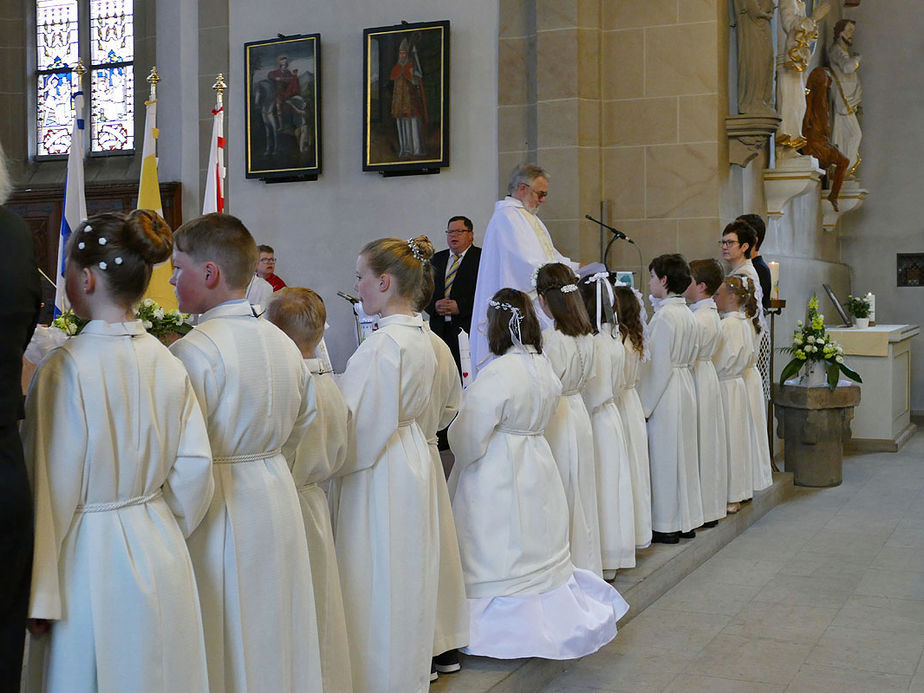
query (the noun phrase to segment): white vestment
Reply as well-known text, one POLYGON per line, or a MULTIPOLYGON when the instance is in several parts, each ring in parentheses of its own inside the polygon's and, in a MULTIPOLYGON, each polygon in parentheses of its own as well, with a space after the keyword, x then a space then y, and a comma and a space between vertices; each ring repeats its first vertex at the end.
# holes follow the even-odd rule
POLYGON ((699 326, 699 338, 697 344, 697 356, 693 372, 697 398, 699 466, 704 522, 709 522, 726 517, 728 478, 728 458, 726 420, 723 410, 721 389, 712 358, 717 348, 721 322, 714 299, 708 298, 690 305, 699 326))
POLYGON ((509 196, 495 203, 495 211, 487 226, 482 250, 473 305, 470 345, 473 374, 477 377, 478 372, 492 356, 487 344, 486 329, 488 302, 499 289, 510 287, 526 293, 534 300, 534 306, 542 328, 550 327, 552 322, 539 307, 535 290, 532 284, 533 273, 537 267, 550 263, 562 262, 577 270, 578 265, 562 255, 554 247, 546 227, 536 215, 526 210, 520 201, 509 196))
POLYGON ((551 327, 542 332, 543 353, 547 355, 554 371, 562 382, 562 394, 555 414, 545 428, 545 433, 560 473, 568 502, 571 521, 570 536, 572 562, 577 567, 602 575, 602 559, 596 484, 594 437, 589 413, 582 396, 582 391, 586 381, 595 370, 593 336, 569 337, 551 327))
POLYGON ((713 358, 721 389, 724 416, 726 421, 727 448, 728 452, 727 503, 738 502, 753 497, 751 458, 753 448, 748 393, 742 376, 749 369, 752 356, 751 324, 742 312, 732 312, 724 315, 721 321, 718 342, 713 358))
POLYGON ((258 276, 254 275, 247 288, 245 296, 246 300, 257 309, 258 314, 262 314, 266 309, 273 294, 273 286, 267 281, 258 276))
POLYGON ((439 560, 439 527, 435 470, 427 441, 418 422, 428 405, 436 373, 436 360, 429 337, 424 333, 421 318, 398 314, 379 319, 379 329, 371 334, 352 355, 339 383, 353 417, 350 450, 346 463, 330 486, 331 505, 337 510, 333 522, 351 653, 354 690, 358 693, 385 691, 416 693, 428 690, 435 623, 439 560))
POLYGON ((574 568, 570 560, 568 504, 551 449, 542 434, 557 408, 561 385, 547 358, 526 346, 527 354, 514 348, 487 364, 480 378, 467 388, 459 414, 449 429, 449 441, 456 458, 449 480, 466 584, 471 608, 471 634, 467 653, 500 658, 540 657, 557 659, 577 657, 593 652, 616 636, 616 623, 628 607, 617 592, 592 573, 574 568))
POLYGON ((327 497, 320 484, 330 479, 344 464, 348 450, 350 413, 330 371, 325 371, 320 358, 305 359, 306 390, 313 415, 299 443, 292 461, 292 473, 297 489, 305 528, 317 616, 323 689, 325 693, 348 692, 352 690, 350 656, 339 573, 327 497))
POLYGON ((184 362, 207 422, 214 463, 215 494, 205 519, 188 540, 200 594, 208 655, 210 692, 231 693, 259 690, 287 691, 320 690, 321 678, 317 624, 305 531, 298 496, 282 447, 291 447, 292 455, 309 417, 302 357, 293 341, 273 324, 255 317, 249 303, 238 301, 221 304, 202 314, 196 328, 172 345, 170 350, 184 362))
POLYGON ((31 469, 35 508, 35 540, 29 617, 54 620, 49 636, 31 640, 29 691, 121 691, 163 693, 208 691, 206 657, 196 580, 184 537, 192 532, 205 515, 213 490, 210 447, 202 414, 182 365, 139 322, 113 323, 91 321, 82 333, 48 355, 34 376, 26 402, 26 417, 22 427, 25 457, 31 469), (45 650, 44 672, 41 663, 40 650, 45 650))
POLYGON ((614 388, 618 388, 622 381, 626 355, 624 346, 610 325, 603 323, 600 333, 593 337, 595 367, 591 376, 586 380, 582 395, 591 417, 595 454, 597 501, 603 570, 616 570, 635 566, 635 523, 631 466, 623 422, 614 400, 614 388))
POLYGON ((851 174, 859 164, 859 148, 862 137, 862 133, 857 115, 857 110, 862 102, 862 86, 859 78, 860 56, 851 52, 839 40, 829 48, 828 55, 833 84, 829 92, 833 94, 834 109, 831 142, 848 158, 850 165, 848 170, 851 174))
POLYGON ((614 390, 616 394, 615 400, 621 416, 626 436, 632 482, 636 548, 644 548, 650 545, 652 537, 651 516, 651 488, 648 437, 644 414, 637 389, 641 356, 628 338, 623 342, 626 355, 622 378, 617 378, 618 374, 614 373, 614 390))
POLYGON ((743 377, 747 389, 752 433, 752 440, 753 446, 751 455, 753 490, 757 491, 765 489, 772 485, 772 473, 767 426, 766 402, 761 377, 757 367, 758 350, 763 336, 763 330, 759 334, 753 327, 753 322, 749 321, 751 328, 752 352, 748 363, 749 367, 745 371, 743 377))
POLYGON ((662 301, 659 309, 650 320, 647 337, 651 352, 651 359, 642 365, 640 396, 647 422, 651 471, 652 501, 652 529, 664 533, 693 530, 703 524, 702 497, 699 483, 696 397, 691 368, 695 359, 698 330, 697 321, 681 296, 671 295, 662 301))
POLYGON ((430 401, 419 421, 422 430, 427 439, 433 463, 437 489, 437 502, 439 517, 439 584, 437 593, 436 620, 433 650, 434 655, 461 648, 468 644, 469 624, 468 607, 457 536, 449 494, 438 447, 437 432, 448 427, 457 413, 462 400, 461 380, 450 349, 443 340, 431 331, 427 323, 423 323, 424 330, 429 336, 437 362, 437 369, 430 401))

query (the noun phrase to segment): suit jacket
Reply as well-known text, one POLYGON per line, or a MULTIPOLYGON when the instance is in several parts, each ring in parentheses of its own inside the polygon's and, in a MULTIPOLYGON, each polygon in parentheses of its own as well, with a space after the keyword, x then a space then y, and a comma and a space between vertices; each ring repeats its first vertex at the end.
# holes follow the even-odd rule
POLYGON ((482 248, 471 245, 464 255, 456 273, 449 297, 457 302, 460 311, 458 315, 451 316, 451 321, 446 321, 444 316, 437 314, 435 308, 436 301, 444 298, 444 284, 450 253, 448 249, 436 253, 431 260, 434 272, 434 294, 427 309, 430 319, 431 330, 448 344, 458 367, 460 363, 457 337, 461 329, 470 334, 471 329, 473 304, 482 248))

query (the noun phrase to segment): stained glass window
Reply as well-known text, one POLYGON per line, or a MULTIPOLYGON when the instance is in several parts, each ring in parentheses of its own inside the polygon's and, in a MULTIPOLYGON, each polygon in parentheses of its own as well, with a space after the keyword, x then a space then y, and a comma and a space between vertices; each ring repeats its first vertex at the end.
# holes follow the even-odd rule
POLYGON ((80 55, 89 69, 82 84, 86 98, 92 152, 114 153, 134 150, 134 55, 133 0, 36 0, 36 39, 37 55, 36 92, 37 96, 36 125, 37 156, 46 156, 68 154, 74 115, 72 97, 77 88, 77 80, 73 70, 80 55))

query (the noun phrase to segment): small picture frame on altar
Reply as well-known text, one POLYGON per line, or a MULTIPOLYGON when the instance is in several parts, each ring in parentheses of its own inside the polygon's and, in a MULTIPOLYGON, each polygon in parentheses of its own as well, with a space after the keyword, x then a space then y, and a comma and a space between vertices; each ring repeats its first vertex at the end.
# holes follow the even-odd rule
POLYGON ((245 43, 245 143, 246 177, 261 179, 268 183, 316 179, 321 172, 321 58, 320 33, 285 37, 245 43))
POLYGON ((449 166, 450 134, 449 126, 450 22, 445 20, 364 29, 363 124, 363 171, 380 171, 385 175, 408 175, 418 173, 438 173, 440 168, 449 166))
POLYGON ((631 288, 635 288, 635 279, 633 271, 621 270, 615 270, 611 272, 611 277, 616 281, 631 288))

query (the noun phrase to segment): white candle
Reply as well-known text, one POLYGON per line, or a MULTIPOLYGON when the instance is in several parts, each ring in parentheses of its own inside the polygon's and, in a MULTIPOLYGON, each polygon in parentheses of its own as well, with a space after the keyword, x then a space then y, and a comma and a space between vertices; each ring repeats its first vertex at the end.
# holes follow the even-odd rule
POLYGON ((771 277, 771 298, 775 299, 779 299, 779 289, 780 267, 778 262, 772 261, 768 263, 771 277))
POLYGON ((875 323, 875 295, 870 292, 868 292, 865 298, 869 303, 870 307, 870 311, 869 318, 871 323, 875 323))

